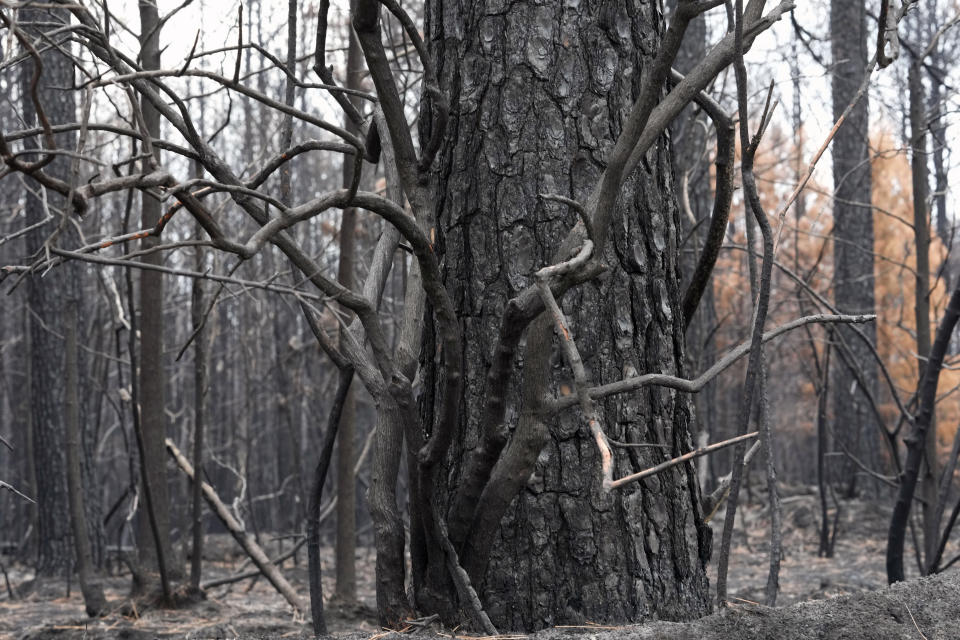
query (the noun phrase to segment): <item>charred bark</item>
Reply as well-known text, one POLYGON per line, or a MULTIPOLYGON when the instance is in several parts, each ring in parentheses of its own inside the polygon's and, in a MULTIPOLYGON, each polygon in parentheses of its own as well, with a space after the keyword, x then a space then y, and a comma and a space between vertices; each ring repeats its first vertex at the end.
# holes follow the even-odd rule
MULTIPOLYGON (((585 200, 600 176, 609 150, 639 89, 641 71, 657 49, 661 19, 654 6, 601 2, 577 6, 511 4, 495 14, 432 4, 428 10, 428 36, 452 110, 435 177, 438 219, 436 249, 444 258, 444 275, 461 320, 465 347, 462 415, 438 498, 445 512, 459 486, 465 457, 478 446, 478 432, 489 383, 486 379, 508 300, 533 281, 533 272, 547 264, 577 218, 567 207, 538 198, 544 192, 585 200)), ((559 354, 532 353, 527 343, 523 370, 506 396, 507 430, 513 434, 493 474, 518 491, 481 495, 481 505, 506 504, 504 518, 492 521, 480 509, 458 552, 498 629, 525 629, 587 621, 697 617, 709 609, 704 564, 709 554, 709 533, 698 510, 699 490, 691 463, 609 494, 601 491, 599 455, 588 431, 574 411, 548 418, 537 410, 535 397, 522 404, 519 390, 532 382, 559 394, 572 383, 559 354), (534 372, 529 363, 542 358, 547 366, 534 372)), ((561 303, 572 325, 586 367, 596 385, 638 372, 683 372, 683 330, 677 261, 679 236, 669 144, 663 138, 624 185, 603 259, 609 273, 566 294, 561 303)), ((653 387, 642 395, 601 400, 598 405, 607 435, 618 440, 658 443, 665 447, 616 452, 615 473, 622 476, 691 449, 689 398, 653 387)), ((426 425, 437 424, 438 365, 429 338, 423 362, 427 390, 422 406, 426 425)), ((531 335, 544 333, 534 324, 531 335)))
MULTIPOLYGON (((72 552, 68 503, 66 449, 64 426, 65 386, 64 368, 66 299, 77 294, 78 285, 76 267, 51 271, 42 280, 37 273, 27 282, 27 303, 29 308, 30 366, 30 383, 33 464, 35 469, 37 510, 37 546, 36 570, 39 577, 66 575, 72 570, 72 552)), ((73 67, 69 59, 54 50, 41 54, 42 70, 36 78, 36 61, 30 57, 24 62, 21 78, 23 118, 32 125, 38 117, 37 107, 31 96, 31 86, 35 82, 42 110, 53 125, 76 121, 75 93, 61 89, 73 86, 73 67)), ((38 255, 63 221, 61 214, 70 215, 65 199, 29 180, 25 206, 25 224, 33 229, 24 237, 28 255, 38 255)), ((29 37, 36 33, 32 23, 56 19, 70 21, 67 12, 25 8, 19 14, 20 25, 29 37)), ((45 169, 48 174, 67 180, 70 163, 58 157, 45 169)), ((61 133, 56 142, 64 148, 74 148, 75 135, 61 133)), ((23 142, 27 149, 38 148, 36 139, 28 139, 23 142)))
MULTIPOLYGON (((868 101, 865 95, 851 112, 832 143, 834 191, 834 300, 842 313, 874 313, 875 305, 873 256, 874 238, 871 199, 871 170, 869 148, 869 114, 868 101)), ((847 328, 839 327, 838 334, 850 347, 849 359, 842 358, 834 367, 833 398, 835 432, 848 450, 855 452, 873 469, 881 468, 880 444, 867 393, 876 396, 878 373, 869 348, 847 328), (858 367, 868 388, 865 392, 858 384, 852 384, 851 366, 858 367)), ((831 42, 833 58, 832 94, 834 119, 839 118, 858 91, 868 63, 867 43, 872 39, 866 23, 865 1, 861 0, 831 0, 831 42)), ((841 478, 847 494, 857 493, 857 468, 848 461, 844 465, 841 478)), ((860 329, 876 344, 876 327, 871 324, 860 329)))

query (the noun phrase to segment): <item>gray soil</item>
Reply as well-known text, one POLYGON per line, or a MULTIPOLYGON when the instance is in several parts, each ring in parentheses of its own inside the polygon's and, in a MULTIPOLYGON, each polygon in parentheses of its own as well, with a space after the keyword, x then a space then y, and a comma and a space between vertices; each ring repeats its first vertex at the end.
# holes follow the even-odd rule
MULTIPOLYGON (((916 640, 953 639, 960 638, 960 572, 951 571, 943 575, 912 580, 878 591, 796 604, 785 608, 770 608, 758 605, 739 605, 691 623, 653 623, 588 634, 593 638, 627 638, 669 640, 797 639, 916 640)), ((559 630, 550 630, 537 634, 536 638, 556 638, 565 634, 559 630)))
MULTIPOLYGON (((730 576, 731 607, 711 616, 689 623, 650 622, 641 625, 550 628, 530 636, 516 634, 509 638, 582 639, 628 638, 673 640, 686 639, 909 639, 913 640, 960 639, 960 570, 952 568, 940 576, 913 579, 888 588, 884 587, 884 541, 890 511, 887 505, 854 500, 843 504, 835 558, 817 557, 816 498, 805 491, 784 499, 784 558, 777 609, 754 604, 761 599, 767 570, 767 512, 760 501, 743 509, 737 522, 730 576)), ((206 600, 177 610, 141 609, 133 616, 120 613, 131 581, 122 576, 107 580, 107 595, 117 610, 103 619, 91 620, 83 616, 83 606, 75 583, 68 598, 64 581, 44 583, 12 600, 0 584, 0 640, 204 638, 311 638, 309 621, 294 615, 283 599, 263 580, 210 589, 206 600)), ((358 604, 345 606, 330 602, 325 607, 331 635, 343 639, 385 640, 402 635, 381 630, 374 619, 373 550, 358 550, 358 604)), ((208 542, 205 580, 242 571, 243 559, 229 539, 212 536, 208 542)), ((466 638, 471 634, 449 631, 435 625, 426 628, 410 625, 405 635, 421 638, 466 638)), ((305 597, 307 591, 305 561, 296 566, 286 565, 284 574, 305 597)), ((14 588, 25 586, 30 574, 6 565, 14 588)), ((325 594, 330 594, 334 587, 328 571, 324 581, 325 594)), ((332 565, 332 549, 323 549, 325 567, 332 565)), ((960 551, 954 542, 945 556, 951 558, 960 551)), ((718 540, 721 522, 713 522, 718 540)), ((916 568, 908 565, 908 577, 916 574, 916 568)))
MULTIPOLYGON (((657 622, 619 627, 589 626, 547 629, 528 638, 555 640, 564 638, 677 640, 788 639, 926 640, 960 638, 960 572, 952 570, 939 576, 911 580, 882 590, 801 603, 783 608, 770 608, 758 605, 735 605, 721 612, 690 623, 657 622)), ((160 638, 309 638, 307 624, 273 607, 259 607, 249 602, 235 605, 208 601, 187 611, 149 612, 139 619, 112 616, 102 620, 91 621, 76 617, 53 623, 48 621, 5 637, 27 640, 115 638, 137 640, 160 638)), ((379 632, 365 620, 370 611, 331 608, 332 631, 338 638, 388 640, 405 634, 379 632)), ((420 638, 467 637, 433 628, 418 631, 415 635, 420 638)))
MULTIPOLYGON (((581 639, 600 640, 898 640, 960 639, 960 572, 951 571, 938 576, 916 579, 873 592, 802 603, 783 608, 771 608, 759 605, 734 605, 719 613, 688 623, 657 622, 618 627, 593 626, 554 628, 542 631, 531 636, 509 636, 539 640, 581 639)), ((451 638, 450 634, 418 633, 419 638, 451 638)), ((402 634, 389 634, 377 640, 397 640, 402 634)), ((370 638, 359 634, 350 634, 349 638, 370 638)))

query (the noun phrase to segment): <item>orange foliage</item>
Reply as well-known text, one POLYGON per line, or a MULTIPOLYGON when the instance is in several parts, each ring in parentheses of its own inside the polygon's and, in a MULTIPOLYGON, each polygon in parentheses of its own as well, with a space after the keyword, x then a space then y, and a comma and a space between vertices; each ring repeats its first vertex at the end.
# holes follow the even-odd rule
MULTIPOLYGON (((874 139, 873 149, 887 150, 875 155, 872 161, 875 246, 875 261, 878 350, 904 402, 908 401, 918 383, 918 360, 916 354, 914 302, 916 251, 914 238, 911 178, 909 158, 888 133, 874 139)), ((793 208, 787 213, 781 235, 776 261, 808 278, 811 287, 832 302, 832 221, 830 189, 817 184, 814 178, 805 190, 805 215, 798 221, 793 208)), ((768 347, 772 384, 789 383, 798 407, 778 406, 775 413, 779 427, 807 433, 812 429, 816 403, 809 341, 799 331, 768 347)), ((741 251, 723 251, 714 273, 715 307, 721 326, 716 333, 720 353, 747 339, 751 311, 745 253, 741 251)), ((770 130, 756 160, 761 199, 776 234, 780 223, 774 216, 795 183, 795 149, 790 132, 770 130)), ((941 375, 939 393, 942 398, 937 411, 939 445, 948 449, 960 418, 960 384, 960 371, 946 368, 941 375)), ((815 310, 804 295, 804 308, 797 303, 796 284, 775 269, 768 329, 815 310)), ((947 301, 948 293, 937 274, 948 252, 935 234, 930 242, 932 335, 947 301)), ((728 242, 743 247, 746 243, 742 201, 738 190, 732 211, 734 232, 728 234, 728 242)), ((887 428, 894 428, 899 415, 885 384, 881 382, 880 401, 887 428)), ((822 330, 813 330, 818 355, 823 358, 822 330)), ((733 376, 722 384, 733 385, 739 374, 727 374, 733 376)))
MULTIPOLYGON (((878 314, 878 350, 903 398, 907 398, 915 391, 919 374, 915 334, 916 246, 914 239, 911 170, 907 152, 898 150, 877 154, 872 161, 875 246, 876 301, 878 314)), ((957 394, 948 393, 960 386, 960 371, 946 369, 940 374, 939 395, 949 394, 940 401, 937 411, 938 438, 942 447, 950 446, 960 415, 957 394)), ((931 283, 930 299, 931 309, 931 340, 949 295, 942 279, 937 279, 937 272, 948 254, 941 240, 933 235, 930 245, 931 283)), ((896 144, 888 134, 876 139, 874 147, 881 150, 895 148, 896 144)), ((885 411, 895 415, 894 406, 884 406, 885 411)))

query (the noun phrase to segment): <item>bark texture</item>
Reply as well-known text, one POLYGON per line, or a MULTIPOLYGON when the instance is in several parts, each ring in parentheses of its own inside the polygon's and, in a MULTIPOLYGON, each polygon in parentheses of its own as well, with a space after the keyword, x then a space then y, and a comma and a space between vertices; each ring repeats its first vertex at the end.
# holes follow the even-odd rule
MULTIPOLYGON (((426 31, 439 65, 441 87, 450 94, 451 118, 435 176, 438 215, 437 250, 444 258, 444 275, 461 319, 465 348, 463 408, 441 499, 448 499, 458 484, 462 457, 476 446, 485 382, 505 304, 515 293, 532 282, 532 272, 547 264, 577 215, 561 205, 544 201, 537 193, 551 193, 586 200, 602 169, 605 158, 639 89, 640 70, 656 51, 662 19, 654 4, 599 2, 533 4, 489 1, 485 3, 429 3, 426 31)), ((604 495, 601 489, 599 454, 580 414, 571 409, 524 433, 532 442, 506 448, 542 447, 527 484, 502 518, 485 571, 473 577, 493 622, 501 631, 594 621, 693 618, 708 612, 705 565, 711 544, 699 510, 699 492, 692 464, 604 495)), ((601 278, 570 292, 562 301, 590 378, 598 385, 642 372, 683 373, 683 334, 677 275, 678 224, 669 145, 662 141, 623 188, 604 261, 611 267, 601 278)), ((615 476, 624 475, 690 449, 690 400, 669 390, 651 388, 635 396, 609 399, 599 403, 605 431, 616 440, 658 443, 664 447, 615 451, 615 476)), ((554 343, 548 374, 550 391, 569 394, 572 377, 554 343)), ((426 349, 426 424, 435 424, 433 358, 426 349)), ((508 428, 520 431, 517 409, 507 409, 508 428)), ((521 376, 509 404, 517 407, 521 376)))
POLYGON ((88 533, 81 465, 82 458, 80 408, 78 341, 77 330, 79 311, 78 290, 68 291, 69 296, 66 301, 64 322, 65 334, 65 384, 64 420, 66 435, 67 480, 71 526, 79 580, 87 614, 92 617, 101 615, 106 609, 107 604, 101 582, 93 567, 93 555, 88 533))
MULTIPOLYGON (((864 96, 838 131, 832 146, 834 189, 834 299, 841 313, 874 313, 875 307, 873 258, 874 238, 871 199, 871 170, 869 158, 869 113, 867 96, 864 96)), ((839 358, 834 370, 833 398, 835 434, 847 448, 874 469, 880 469, 880 440, 867 397, 859 386, 851 383, 855 378, 849 367, 855 366, 876 398, 878 376, 877 368, 868 347, 847 328, 839 327, 838 334, 849 347, 849 358, 839 358)), ((867 45, 872 36, 867 27, 864 0, 831 0, 831 42, 833 59, 832 94, 834 120, 840 116, 856 93, 862 81, 868 60, 867 45)), ((856 466, 846 461, 842 477, 847 493, 856 492, 856 466)), ((876 344, 876 325, 870 324, 860 329, 876 344)))
MULTIPOLYGON (((48 272, 42 279, 37 273, 27 282, 27 301, 30 312, 30 387, 34 465, 36 470, 37 530, 37 576, 66 575, 71 569, 72 553, 68 504, 64 420, 65 384, 64 369, 65 300, 78 291, 78 266, 69 265, 48 272)), ((43 71, 38 80, 38 94, 44 110, 52 125, 76 121, 75 93, 61 89, 73 86, 73 67, 68 59, 56 52, 43 53, 43 71)), ((44 244, 56 231, 61 221, 60 214, 65 200, 52 192, 45 193, 35 182, 27 181, 28 189, 25 200, 25 225, 40 225, 51 212, 51 220, 26 234, 25 243, 29 256, 43 251, 44 244)), ((36 63, 29 57, 22 67, 21 83, 23 118, 32 126, 38 116, 29 94, 36 63)), ((66 12, 24 8, 19 14, 20 26, 33 35, 32 23, 58 19, 68 23, 69 17, 66 12)), ((69 163, 60 157, 43 170, 66 181, 69 174, 69 163)), ((58 147, 72 149, 75 145, 73 135, 57 136, 58 147)), ((38 148, 35 138, 24 141, 27 148, 38 148)), ((65 233, 71 233, 68 223, 65 233)))
MULTIPOLYGON (((163 558, 158 558, 158 543, 155 539, 150 521, 146 514, 140 514, 138 530, 138 555, 146 570, 160 573, 158 562, 166 562, 170 568, 173 554, 169 537, 170 527, 170 512, 164 449, 164 441, 166 436, 165 393, 166 374, 164 368, 163 343, 163 275, 157 271, 143 270, 139 273, 140 287, 139 314, 140 342, 139 399, 144 452, 141 462, 149 479, 152 504, 143 505, 153 510, 163 558)), ((145 69, 158 69, 160 65, 159 34, 160 29, 157 5, 154 0, 140 0, 142 61, 145 69)), ((161 206, 158 200, 144 193, 142 197, 141 228, 152 228, 160 220, 161 206)), ((144 99, 141 104, 146 127, 152 136, 159 137, 160 114, 144 99)), ((163 256, 160 252, 144 255, 140 261, 152 264, 162 264, 163 256)), ((151 236, 141 240, 141 247, 146 250, 160 243, 159 238, 151 236)))

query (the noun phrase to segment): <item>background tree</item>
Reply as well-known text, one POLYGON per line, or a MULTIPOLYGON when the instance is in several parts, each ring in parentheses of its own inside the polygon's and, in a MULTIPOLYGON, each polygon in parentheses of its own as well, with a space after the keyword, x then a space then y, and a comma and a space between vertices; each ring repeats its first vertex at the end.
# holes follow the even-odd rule
MULTIPOLYGON (((33 438, 32 443, 37 505, 37 547, 36 568, 38 576, 66 575, 72 568, 72 547, 70 537, 70 516, 68 506, 65 426, 66 412, 65 366, 66 300, 76 299, 80 266, 71 264, 71 268, 52 273, 41 282, 38 274, 27 280, 27 300, 29 312, 30 360, 29 407, 33 438)), ((34 47, 21 69, 21 97, 24 120, 32 125, 38 122, 58 123, 73 122, 76 118, 76 94, 68 88, 73 86, 73 67, 69 58, 56 51, 38 52, 34 47)), ((61 234, 68 241, 77 239, 64 198, 28 182, 24 214, 26 250, 32 256, 43 255, 61 234)), ((32 36, 44 29, 38 25, 49 20, 62 24, 69 22, 69 14, 63 10, 26 9, 19 18, 32 36)), ((43 164, 50 163, 46 170, 62 180, 69 180, 69 160, 41 155, 31 160, 43 164)), ((74 147, 75 135, 65 134, 55 143, 69 149, 74 147)), ((32 139, 26 149, 37 150, 40 146, 32 139)))
MULTIPOLYGON (((841 311, 853 313, 873 313, 875 308, 873 242, 873 210, 871 204, 871 171, 869 143, 869 99, 865 95, 852 110, 834 138, 831 148, 833 164, 833 276, 834 300, 841 311)), ((838 335, 847 357, 833 359, 833 415, 834 433, 849 451, 858 452, 871 468, 880 468, 879 445, 875 420, 870 410, 867 394, 876 395, 878 374, 870 349, 850 332, 840 328, 838 335), (859 378, 852 375, 852 367, 863 373, 859 378)), ((838 120, 853 99, 864 79, 869 59, 867 45, 875 40, 867 25, 866 4, 863 0, 830 0, 830 25, 832 61, 831 86, 834 121, 838 120)), ((843 465, 842 477, 847 495, 854 495, 857 490, 858 469, 848 462, 843 465)), ((872 325, 862 328, 872 343, 876 344, 876 330, 872 325)))
MULTIPOLYGON (((337 476, 336 595, 344 601, 353 601, 356 597, 356 483, 354 475, 354 467, 356 458, 357 412, 355 391, 351 388, 347 393, 342 410, 337 455, 337 476)), ((351 207, 343 210, 340 223, 338 281, 349 290, 355 288, 357 210, 351 207)), ((346 88, 361 90, 364 70, 362 51, 355 35, 348 25, 347 30, 346 88)), ((345 157, 343 164, 343 183, 346 188, 354 181, 354 165, 345 157)), ((362 133, 360 126, 346 116, 344 125, 347 130, 358 135, 362 133)), ((358 110, 362 108, 361 100, 351 97, 351 102, 358 110)))
MULTIPOLYGON (((167 380, 165 368, 164 339, 163 274, 153 270, 142 270, 139 279, 139 310, 137 326, 139 330, 139 370, 132 373, 139 378, 136 410, 139 414, 139 429, 142 446, 140 461, 142 468, 142 487, 147 513, 141 514, 138 527, 138 553, 145 570, 159 575, 164 596, 169 596, 168 572, 175 564, 170 537, 170 502, 167 482, 164 440, 167 434, 165 391, 167 380)), ((155 0, 139 0, 141 59, 145 69, 160 69, 160 34, 162 26, 155 0)), ((142 196, 140 221, 142 228, 153 228, 159 223, 162 211, 160 202, 151 194, 144 192, 142 196)), ((143 128, 153 138, 160 138, 160 112, 148 101, 142 101, 143 128)), ((141 259, 145 264, 162 265, 163 254, 152 250, 160 241, 155 237, 147 237, 140 242, 145 254, 141 259)), ((146 160, 147 165, 157 166, 161 161, 159 150, 149 145, 144 150, 155 157, 146 160)), ((143 584, 145 590, 150 588, 150 584, 143 584)))

